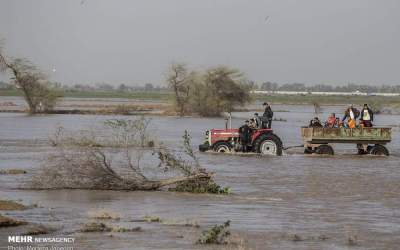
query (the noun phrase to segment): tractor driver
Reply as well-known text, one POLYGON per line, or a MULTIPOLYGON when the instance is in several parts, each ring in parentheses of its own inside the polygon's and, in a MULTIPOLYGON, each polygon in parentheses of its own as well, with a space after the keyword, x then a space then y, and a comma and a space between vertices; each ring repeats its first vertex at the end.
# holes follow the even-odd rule
POLYGON ((252 129, 257 129, 257 124, 255 119, 253 118, 251 118, 249 123, 249 127, 252 129))
POLYGON ((239 128, 239 135, 240 143, 242 147, 242 152, 247 152, 248 150, 248 145, 251 141, 251 136, 252 130, 249 125, 249 120, 246 120, 244 125, 239 128))

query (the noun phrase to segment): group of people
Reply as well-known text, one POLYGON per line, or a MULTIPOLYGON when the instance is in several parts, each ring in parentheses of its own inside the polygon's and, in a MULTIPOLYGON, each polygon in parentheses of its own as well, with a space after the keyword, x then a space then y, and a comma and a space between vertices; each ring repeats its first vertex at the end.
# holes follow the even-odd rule
POLYGON ((373 127, 372 121, 373 123, 374 116, 373 111, 369 108, 368 104, 364 104, 363 108, 361 112, 352 105, 348 107, 345 111, 343 118, 336 117, 335 113, 331 114, 323 125, 318 117, 314 117, 310 122, 310 127, 317 127, 338 128, 342 127, 349 128, 353 128, 357 127, 357 118, 359 118, 359 126, 364 127, 373 127))
POLYGON ((263 105, 265 108, 263 115, 261 116, 257 113, 254 114, 254 117, 249 120, 246 120, 244 125, 239 128, 239 135, 240 143, 242 146, 242 152, 247 152, 248 150, 248 145, 251 141, 251 134, 252 134, 254 130, 261 129, 270 129, 272 125, 273 113, 273 112, 270 105, 266 102, 264 102, 263 105))

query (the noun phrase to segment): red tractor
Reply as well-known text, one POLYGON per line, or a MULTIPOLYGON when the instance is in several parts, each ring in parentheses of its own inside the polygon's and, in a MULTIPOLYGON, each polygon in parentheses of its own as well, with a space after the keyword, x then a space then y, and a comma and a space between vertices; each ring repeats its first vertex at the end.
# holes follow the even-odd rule
MULTIPOLYGON (((242 147, 240 143, 239 136, 239 129, 212 129, 207 131, 206 130, 205 140, 204 144, 199 145, 199 151, 204 152, 210 150, 217 152, 227 153, 232 152, 240 152, 242 147)), ((283 146, 282 142, 278 136, 273 133, 272 129, 254 129, 251 134, 251 142, 247 146, 249 152, 253 152, 262 154, 267 155, 282 155, 283 146)))

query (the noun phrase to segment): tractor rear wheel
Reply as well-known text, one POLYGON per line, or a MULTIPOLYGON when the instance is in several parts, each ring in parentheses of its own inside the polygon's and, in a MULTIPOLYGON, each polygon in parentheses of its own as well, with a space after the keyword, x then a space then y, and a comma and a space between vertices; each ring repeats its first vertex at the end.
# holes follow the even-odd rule
POLYGON ((328 155, 334 155, 334 151, 332 147, 331 146, 327 144, 324 144, 319 146, 315 149, 315 153, 319 154, 328 155))
POLYGON ((389 156, 389 152, 386 147, 385 147, 381 145, 377 144, 371 148, 370 153, 370 154, 375 155, 382 155, 389 156))
POLYGON ((231 151, 231 145, 227 142, 218 142, 214 144, 213 149, 215 152, 224 153, 230 153, 231 151))
POLYGON ((257 153, 260 153, 264 155, 276 155, 281 156, 283 148, 282 143, 279 137, 271 133, 267 134, 263 134, 258 137, 255 141, 254 143, 254 147, 257 153))

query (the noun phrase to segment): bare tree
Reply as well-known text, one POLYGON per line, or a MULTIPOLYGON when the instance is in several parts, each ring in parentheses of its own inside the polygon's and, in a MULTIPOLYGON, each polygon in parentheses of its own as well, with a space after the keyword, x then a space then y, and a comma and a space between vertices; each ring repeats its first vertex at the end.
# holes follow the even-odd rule
POLYGON ((47 80, 45 75, 37 69, 38 68, 27 60, 18 58, 16 59, 7 59, 0 47, 0 71, 5 72, 9 71, 13 77, 11 78, 17 88, 21 89, 24 95, 24 97, 29 107, 29 112, 33 114, 39 112, 45 112, 51 110, 55 106, 58 96, 58 94, 49 87, 49 83, 47 80))
POLYGON ((189 102, 190 85, 188 81, 189 75, 187 68, 184 64, 172 64, 170 67, 167 79, 168 86, 173 90, 175 97, 175 103, 177 111, 180 116, 184 116, 185 112, 186 104, 189 102))

